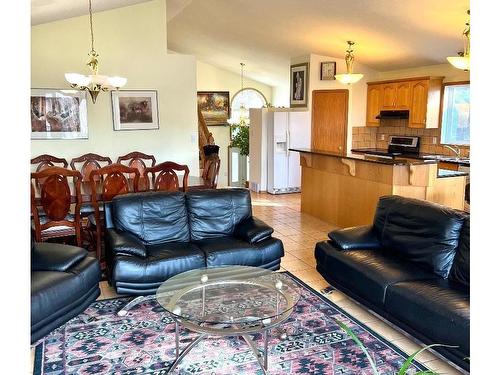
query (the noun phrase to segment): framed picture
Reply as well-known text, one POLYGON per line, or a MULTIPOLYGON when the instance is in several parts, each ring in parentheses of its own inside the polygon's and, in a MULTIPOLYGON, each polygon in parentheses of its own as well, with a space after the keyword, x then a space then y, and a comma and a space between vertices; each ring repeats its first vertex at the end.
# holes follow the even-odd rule
POLYGON ((320 76, 320 80, 335 80, 336 70, 336 62, 332 61, 329 61, 325 62, 321 62, 320 76))
POLYGON ((197 94, 197 99, 198 107, 202 114, 207 126, 220 125, 228 125, 227 121, 230 117, 230 108, 229 91, 199 91, 197 94))
POLYGON ((31 139, 88 139, 87 114, 87 107, 86 92, 75 90, 41 89, 35 88, 31 90, 30 106, 31 114, 31 139))
POLYGON ((303 63, 290 66, 290 81, 291 85, 290 90, 290 107, 307 107, 308 103, 308 71, 309 63, 303 63))
POLYGON ((111 94, 114 130, 118 131, 127 130, 154 130, 159 129, 159 119, 158 108, 157 91, 153 90, 122 90, 118 91, 112 91, 111 94))

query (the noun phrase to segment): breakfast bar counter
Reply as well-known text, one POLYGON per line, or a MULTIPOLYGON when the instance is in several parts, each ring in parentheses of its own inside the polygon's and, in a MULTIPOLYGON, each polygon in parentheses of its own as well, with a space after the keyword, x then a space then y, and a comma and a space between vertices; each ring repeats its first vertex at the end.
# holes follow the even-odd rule
POLYGON ((451 174, 447 175, 438 170, 437 160, 395 159, 356 154, 349 154, 302 148, 291 148, 290 151, 299 152, 302 171, 301 184, 301 211, 326 221, 340 227, 346 227, 371 224, 379 197, 386 195, 397 195, 425 200, 434 202, 458 209, 464 209, 464 195, 466 180, 464 175, 451 174))

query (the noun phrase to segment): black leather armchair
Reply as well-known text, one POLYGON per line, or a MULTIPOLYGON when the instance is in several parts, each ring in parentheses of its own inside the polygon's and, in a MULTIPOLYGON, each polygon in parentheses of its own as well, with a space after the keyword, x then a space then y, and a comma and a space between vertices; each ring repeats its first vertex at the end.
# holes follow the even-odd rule
POLYGON ((36 243, 32 240, 31 251, 31 342, 33 343, 60 326, 86 309, 100 294, 99 284, 100 278, 100 269, 97 259, 87 256, 87 250, 78 247, 51 243, 36 243))
POLYGON ((252 216, 250 191, 244 189, 220 189, 216 190, 196 190, 185 193, 179 192, 151 192, 137 193, 118 196, 105 206, 106 222, 106 255, 109 279, 119 294, 147 295, 153 294, 162 282, 179 273, 196 268, 226 265, 242 265, 263 267, 275 270, 279 269, 284 250, 281 240, 272 237, 273 229, 260 220, 252 216))
POLYGON ((469 226, 470 218, 468 214, 428 202, 396 196, 380 197, 373 225, 336 230, 329 233, 329 240, 317 243, 315 250, 317 269, 328 282, 426 344, 437 343, 459 346, 456 348, 436 348, 436 350, 460 366, 468 370, 470 365, 466 359, 469 355, 470 318, 469 273, 469 226))

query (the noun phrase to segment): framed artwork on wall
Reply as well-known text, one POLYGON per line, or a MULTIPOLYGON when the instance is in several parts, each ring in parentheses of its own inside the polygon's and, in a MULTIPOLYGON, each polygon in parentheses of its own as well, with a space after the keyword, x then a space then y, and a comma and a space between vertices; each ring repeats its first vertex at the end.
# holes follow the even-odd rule
POLYGON ((222 125, 228 125, 227 121, 230 117, 230 108, 229 91, 197 91, 197 97, 198 109, 200 110, 207 126, 222 125))
POLYGON ((329 61, 325 62, 321 62, 320 75, 320 80, 335 80, 336 68, 336 62, 332 61, 329 61))
POLYGON ((309 63, 302 63, 290 66, 290 107, 307 107, 308 103, 308 71, 309 63))
POLYGON ((88 139, 87 110, 87 101, 85 92, 77 90, 64 90, 35 88, 31 90, 30 106, 31 114, 31 139, 38 139, 42 140, 55 139, 88 139))
POLYGON ((122 90, 118 91, 112 91, 111 94, 114 130, 118 131, 127 130, 155 130, 159 129, 158 99, 156 90, 122 90))

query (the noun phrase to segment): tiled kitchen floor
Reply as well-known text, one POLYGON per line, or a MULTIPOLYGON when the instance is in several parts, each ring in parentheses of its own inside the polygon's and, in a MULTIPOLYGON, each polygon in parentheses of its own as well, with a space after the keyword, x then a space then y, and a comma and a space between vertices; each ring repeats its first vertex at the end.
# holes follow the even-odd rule
MULTIPOLYGON (((274 236, 279 238, 284 242, 285 254, 281 261, 282 269, 290 272, 318 291, 329 285, 315 269, 314 248, 316 242, 327 239, 327 233, 332 230, 333 226, 311 216, 300 212, 300 194, 290 194, 274 196, 266 193, 256 194, 252 193, 253 214, 274 228, 274 236)), ((409 354, 413 353, 420 347, 416 343, 365 309, 348 298, 341 292, 336 290, 327 296, 339 306, 409 354)), ((461 374, 457 370, 431 353, 425 351, 417 358, 433 370, 442 374, 461 374)), ((101 298, 112 298, 117 296, 114 290, 105 282, 101 282, 101 298)))

